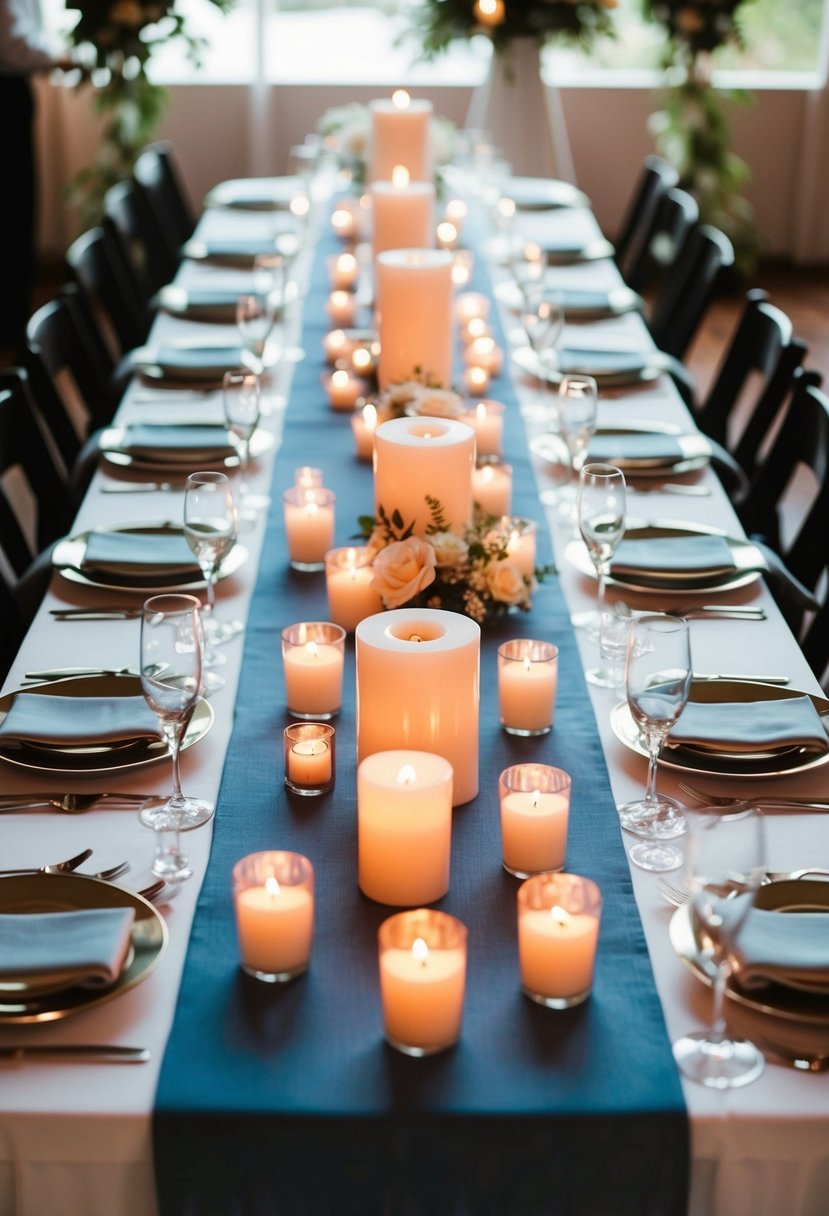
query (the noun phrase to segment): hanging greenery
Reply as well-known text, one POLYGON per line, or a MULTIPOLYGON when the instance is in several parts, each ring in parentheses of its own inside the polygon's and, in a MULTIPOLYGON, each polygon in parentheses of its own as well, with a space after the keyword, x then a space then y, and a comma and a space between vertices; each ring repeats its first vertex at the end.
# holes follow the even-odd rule
POLYGON ((619 0, 427 0, 411 14, 414 27, 422 43, 424 55, 429 58, 443 50, 455 39, 464 39, 481 34, 490 38, 496 51, 505 50, 514 38, 531 37, 542 43, 559 34, 588 49, 596 35, 614 33, 609 12, 617 7, 619 0))

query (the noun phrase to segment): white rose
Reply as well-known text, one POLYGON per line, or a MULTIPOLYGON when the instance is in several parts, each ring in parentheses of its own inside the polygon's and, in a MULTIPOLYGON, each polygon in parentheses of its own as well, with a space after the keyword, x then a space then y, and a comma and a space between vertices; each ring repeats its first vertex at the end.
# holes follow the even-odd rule
POLYGON ((520 571, 513 563, 507 559, 493 561, 487 566, 485 575, 488 591, 494 600, 509 605, 518 605, 527 601, 528 595, 527 587, 520 571))
POLYGON ((430 537, 430 541, 435 551, 437 568, 443 568, 462 565, 467 559, 469 547, 465 540, 453 533, 446 531, 433 533, 430 537))

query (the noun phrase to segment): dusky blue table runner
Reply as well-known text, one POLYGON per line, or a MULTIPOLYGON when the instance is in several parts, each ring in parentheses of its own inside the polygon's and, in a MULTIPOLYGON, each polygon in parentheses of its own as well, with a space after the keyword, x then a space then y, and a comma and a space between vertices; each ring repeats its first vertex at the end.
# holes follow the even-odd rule
MULTIPOLYGON (((288 570, 280 498, 298 464, 319 464, 337 497, 337 544, 346 543, 372 502, 371 469, 355 460, 348 416, 331 412, 320 384, 329 236, 317 251, 302 340, 308 358, 297 368, 274 474, 271 516, 248 626, 235 720, 218 801, 211 857, 194 921, 176 1014, 161 1073, 153 1125, 157 1181, 162 1216, 612 1216, 685 1212, 688 1180, 688 1132, 686 1115, 630 881, 604 759, 565 606, 555 577, 538 588, 531 613, 514 616, 482 639, 480 796, 454 812, 451 886, 439 905, 469 926, 468 982, 462 1038, 456 1048, 427 1060, 404 1057, 383 1043, 376 951, 376 927, 395 910, 368 901, 357 888, 353 641, 347 647, 344 710, 337 720, 337 778, 334 793, 319 799, 293 798, 284 791, 281 743, 285 714, 279 631, 288 623, 327 618, 324 578, 288 570), (501 869, 497 778, 504 766, 533 758, 565 768, 574 780, 566 869, 597 880, 604 902, 594 993, 584 1005, 564 1013, 541 1008, 520 994, 517 960, 515 894, 519 882, 501 869), (239 970, 231 892, 231 866, 247 852, 285 847, 308 855, 316 871, 316 932, 310 972, 287 986, 262 985, 239 970), (512 739, 498 728, 496 647, 510 635, 553 639, 561 649, 555 731, 541 740, 512 739)), ((543 520, 518 407, 506 377, 494 383, 492 395, 508 403, 504 455, 514 467, 514 510, 527 517, 543 520)), ((549 560, 549 541, 542 526, 539 561, 549 560)), ((473 287, 491 289, 480 267, 473 287)))

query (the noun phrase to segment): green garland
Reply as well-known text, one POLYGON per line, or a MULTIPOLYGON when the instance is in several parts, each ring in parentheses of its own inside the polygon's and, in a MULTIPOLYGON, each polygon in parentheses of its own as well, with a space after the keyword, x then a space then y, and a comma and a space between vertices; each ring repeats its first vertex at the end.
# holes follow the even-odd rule
POLYGON ((555 36, 561 36, 588 50, 597 35, 613 35, 613 23, 609 12, 617 6, 619 0, 427 0, 412 16, 414 30, 420 38, 424 57, 431 58, 443 50, 455 39, 466 39, 474 35, 484 35, 490 38, 496 51, 505 50, 516 37, 531 37, 542 43, 555 36))

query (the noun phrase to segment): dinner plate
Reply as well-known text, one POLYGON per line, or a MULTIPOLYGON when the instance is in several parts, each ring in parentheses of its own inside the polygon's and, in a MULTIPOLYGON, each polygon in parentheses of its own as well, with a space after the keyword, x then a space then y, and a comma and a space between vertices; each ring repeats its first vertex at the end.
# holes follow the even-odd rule
POLYGON ((304 183, 298 175, 250 179, 230 179, 218 184, 207 193, 204 204, 206 208, 225 208, 258 211, 273 211, 288 210, 293 199, 305 193, 304 183))
POLYGON ((556 351, 556 367, 549 367, 539 359, 530 346, 516 346, 512 351, 512 358, 518 367, 534 377, 557 385, 564 374, 587 374, 595 377, 599 389, 622 387, 650 382, 662 375, 666 369, 665 357, 658 351, 649 352, 622 350, 617 351, 580 349, 575 347, 565 348, 556 351), (614 362, 613 355, 618 357, 614 362))
POLYGON ((141 896, 111 883, 77 874, 40 874, 0 877, 0 914, 18 914, 55 913, 114 907, 133 908, 135 915, 130 953, 118 980, 107 989, 64 988, 54 992, 0 993, 0 1024, 10 1024, 55 1021, 113 1000, 145 979, 157 964, 167 945, 168 933, 166 924, 155 908, 141 896))
MULTIPOLYGON (((174 576, 151 585, 149 573, 142 582, 131 581, 122 574, 114 574, 111 580, 104 579, 99 571, 93 574, 84 570, 82 566, 90 533, 86 531, 60 540, 53 549, 52 564, 61 576, 70 582, 89 587, 140 594, 143 598, 153 594, 173 591, 188 592, 200 590, 205 586, 204 578, 200 577, 184 582, 171 581, 174 576)), ((167 521, 161 522, 143 521, 101 527, 97 530, 146 535, 183 536, 183 525, 167 521)), ((221 563, 217 577, 221 580, 235 574, 248 559, 249 553, 245 547, 236 543, 221 563)))
MULTIPOLYGON (((625 538, 638 539, 708 535, 719 535, 725 539, 734 562, 734 569, 715 577, 706 578, 690 573, 686 575, 676 572, 662 576, 652 572, 638 576, 624 577, 610 574, 606 584, 639 593, 657 596, 699 594, 710 595, 733 590, 749 585, 759 579, 762 573, 758 568, 758 552, 755 546, 745 539, 728 536, 722 529, 701 524, 690 525, 672 521, 656 521, 652 523, 630 520, 625 529, 625 538)), ((573 540, 566 546, 565 557, 581 573, 595 579, 597 571, 582 540, 573 540)))
POLYGON ((168 284, 160 289, 155 297, 158 306, 171 315, 185 319, 219 323, 236 324, 236 307, 239 296, 251 290, 250 285, 240 284, 237 289, 221 288, 186 288, 172 284, 168 284))
MULTIPOLYGON (((829 760, 829 752, 821 754, 794 747, 774 752, 733 754, 699 750, 688 746, 663 748, 659 761, 660 766, 684 773, 744 779, 756 776, 772 777, 802 772, 825 765, 829 760)), ((782 700, 808 695, 829 734, 829 700, 788 688, 757 683, 747 680, 698 680, 693 682, 689 700, 696 703, 732 703, 782 700)), ((614 734, 623 745, 644 758, 649 754, 627 703, 622 701, 611 710, 610 721, 614 734)))
MULTIPOLYGON (((679 459, 665 460, 647 457, 619 456, 608 457, 607 461, 636 478, 652 477, 661 479, 667 474, 674 476, 697 470, 705 466, 710 460, 711 450, 708 440, 700 432, 684 433, 679 425, 648 422, 624 424, 596 429, 596 435, 609 443, 617 436, 628 438, 637 436, 668 435, 674 437, 680 449, 679 459)), ((562 464, 562 453, 567 454, 560 437, 550 433, 543 433, 533 438, 530 443, 531 450, 541 459, 552 464, 562 464)), ((588 459, 598 459, 590 455, 588 447, 588 459)))
POLYGON ((556 179, 520 176, 511 178, 507 183, 503 193, 515 203, 517 211, 541 211, 558 208, 571 207, 584 207, 589 209, 591 205, 588 197, 570 182, 556 179))
MULTIPOLYGON (((15 748, 0 743, 0 760, 16 767, 34 771, 77 776, 118 773, 156 761, 169 759, 168 745, 160 739, 156 741, 144 740, 126 747, 120 744, 90 744, 89 748, 30 747, 22 746, 15 748)), ((143 695, 139 677, 128 675, 74 677, 16 690, 0 697, 0 721, 4 720, 15 695, 87 696, 108 697, 143 695)), ((198 702, 184 734, 182 749, 188 749, 200 741, 212 727, 214 715, 209 702, 203 699, 198 702)))
POLYGON ((293 220, 285 218, 281 230, 272 234, 258 237, 244 236, 218 236, 207 239, 192 237, 182 245, 182 256, 191 260, 232 267, 251 267, 257 255, 279 253, 291 256, 297 251, 299 240, 293 220))
MULTIPOLYGON (((775 1020, 779 1019, 818 1029, 829 1035, 829 999, 824 995, 772 984, 762 988, 744 989, 734 976, 727 983, 726 996, 730 1002, 775 1020)), ((766 910, 795 915, 799 911, 829 911, 829 883, 804 879, 769 884, 761 887, 756 896, 756 905, 766 910)), ((695 941, 690 906, 686 904, 676 910, 670 922, 670 941, 677 955, 694 975, 710 987, 712 978, 705 968, 695 941)))
POLYGON ((222 346, 211 344, 196 345, 190 342, 169 342, 160 347, 145 346, 134 349, 130 354, 130 363, 134 370, 150 380, 161 380, 191 384, 220 386, 225 372, 253 366, 252 357, 238 345, 222 346))
POLYGON ((544 254, 547 264, 551 266, 563 266, 574 265, 613 257, 615 251, 612 243, 602 237, 598 237, 580 244, 554 243, 547 244, 543 241, 538 242, 544 254))
MULTIPOLYGON (((214 455, 203 455, 187 460, 176 458, 175 449, 169 449, 168 456, 161 455, 161 448, 157 457, 148 452, 134 453, 126 449, 130 426, 115 426, 104 429, 100 436, 99 446, 101 453, 108 462, 119 467, 169 473, 188 473, 198 470, 222 468, 232 469, 238 467, 239 457, 235 449, 229 431, 227 449, 217 449, 214 455)), ((253 434, 250 444, 250 459, 258 459, 274 445, 273 434, 260 427, 253 434)), ((172 423, 177 430, 188 425, 183 423, 172 423)), ((225 430, 217 425, 216 431, 225 430)))

